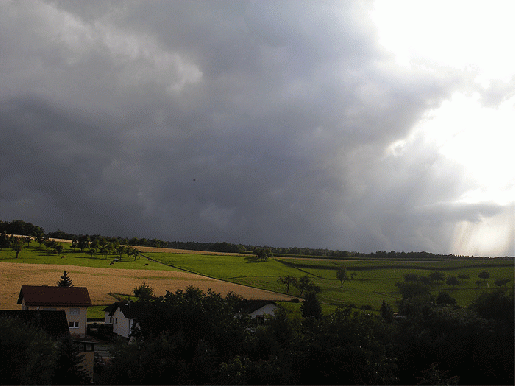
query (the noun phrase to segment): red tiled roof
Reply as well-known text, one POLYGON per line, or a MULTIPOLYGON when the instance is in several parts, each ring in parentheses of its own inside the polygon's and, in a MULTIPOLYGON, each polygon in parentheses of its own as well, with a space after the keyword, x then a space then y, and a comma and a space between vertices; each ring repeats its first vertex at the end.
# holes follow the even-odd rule
POLYGON ((23 285, 19 295, 18 304, 22 304, 22 300, 24 299, 27 306, 71 306, 86 307, 91 306, 91 302, 87 288, 79 287, 60 287, 23 285))

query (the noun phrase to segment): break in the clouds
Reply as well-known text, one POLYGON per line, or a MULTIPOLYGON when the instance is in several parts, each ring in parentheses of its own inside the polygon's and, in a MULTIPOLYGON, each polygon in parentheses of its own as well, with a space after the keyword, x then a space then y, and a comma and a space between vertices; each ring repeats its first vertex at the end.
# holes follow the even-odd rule
MULTIPOLYGON (((429 50, 414 53, 391 28, 416 27, 416 11, 399 3, 397 20, 385 21, 385 11, 375 2, 248 1, 185 2, 175 1, 1 1, 0 10, 0 219, 24 219, 51 230, 189 241, 222 241, 256 245, 321 247, 368 252, 378 250, 425 250, 437 253, 513 255, 515 178, 507 156, 514 124, 514 73, 495 78, 463 53, 465 62, 446 61, 429 50)), ((466 36, 459 36, 451 43, 468 47, 466 36)), ((403 36, 415 36, 422 31, 405 31, 403 36)))

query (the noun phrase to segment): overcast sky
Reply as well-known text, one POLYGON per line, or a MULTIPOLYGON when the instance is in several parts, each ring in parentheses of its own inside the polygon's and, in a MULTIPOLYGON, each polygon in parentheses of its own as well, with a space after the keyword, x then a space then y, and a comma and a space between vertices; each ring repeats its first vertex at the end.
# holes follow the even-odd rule
POLYGON ((499 256, 515 254, 515 173, 513 151, 515 140, 515 56, 512 50, 514 2, 362 1, 84 1, 0 0, 0 220, 24 219, 51 231, 157 238, 171 241, 226 242, 256 245, 314 247, 366 252, 388 250, 499 256))

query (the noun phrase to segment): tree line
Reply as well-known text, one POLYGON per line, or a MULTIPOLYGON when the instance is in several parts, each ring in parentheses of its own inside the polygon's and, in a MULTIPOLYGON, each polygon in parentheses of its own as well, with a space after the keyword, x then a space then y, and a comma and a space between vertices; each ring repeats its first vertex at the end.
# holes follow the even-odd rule
POLYGON ((196 288, 190 287, 161 297, 145 296, 137 304, 141 311, 130 343, 120 341, 113 350, 111 361, 100 368, 100 382, 108 384, 484 384, 513 384, 513 292, 505 291, 485 292, 468 308, 437 302, 424 294, 404 293, 400 306, 405 312, 402 318, 395 316, 388 304, 384 303, 380 315, 340 308, 336 312, 326 315, 316 311, 316 293, 304 301, 300 318, 291 315, 281 308, 263 325, 257 325, 242 311, 245 300, 233 294, 224 297, 211 291, 205 293, 196 288))
POLYGON ((256 250, 261 253, 265 252, 266 256, 261 255, 265 261, 269 256, 284 257, 302 257, 300 256, 336 259, 369 257, 376 258, 424 259, 457 257, 452 254, 434 254, 426 251, 414 252, 379 251, 368 253, 363 253, 355 251, 335 250, 323 248, 275 247, 237 244, 225 242, 199 242, 189 241, 185 242, 177 241, 166 241, 155 238, 151 239, 134 237, 112 237, 95 234, 89 235, 69 233, 59 230, 53 232, 45 233, 43 228, 21 220, 14 220, 10 222, 0 221, 0 234, 16 234, 35 237, 39 235, 44 237, 71 240, 88 238, 90 242, 103 239, 110 243, 117 242, 121 245, 130 246, 144 246, 158 248, 165 248, 184 249, 198 251, 209 251, 227 253, 254 254, 256 250))

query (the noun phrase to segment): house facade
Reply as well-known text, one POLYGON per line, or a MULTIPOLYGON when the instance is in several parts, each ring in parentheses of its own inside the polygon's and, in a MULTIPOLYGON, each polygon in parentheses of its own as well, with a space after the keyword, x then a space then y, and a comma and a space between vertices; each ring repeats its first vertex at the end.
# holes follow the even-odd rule
POLYGON ((127 301, 125 302, 117 302, 109 306, 104 309, 105 315, 105 324, 111 324, 113 327, 113 332, 128 339, 136 323, 135 319, 141 311, 141 307, 140 304, 127 301))
POLYGON ((19 295, 18 304, 21 304, 22 310, 48 310, 57 311, 62 310, 65 312, 70 334, 76 337, 85 337, 87 326, 87 308, 92 305, 87 288, 79 287, 65 287, 37 286, 23 285, 19 295))

